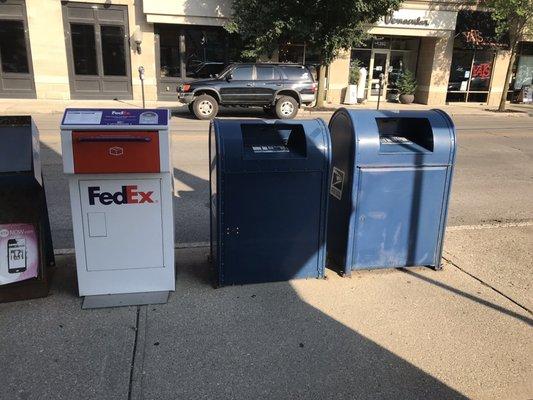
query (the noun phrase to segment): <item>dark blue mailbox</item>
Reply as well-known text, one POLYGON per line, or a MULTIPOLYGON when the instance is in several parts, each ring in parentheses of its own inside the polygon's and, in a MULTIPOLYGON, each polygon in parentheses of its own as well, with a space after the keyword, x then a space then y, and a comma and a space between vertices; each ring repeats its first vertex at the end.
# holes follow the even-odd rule
POLYGON ((421 111, 356 111, 340 109, 333 116, 329 124, 333 155, 328 218, 328 265, 346 274, 356 269, 389 268, 409 266, 430 266, 440 269, 440 264, 455 153, 455 131, 453 123, 449 116, 441 110, 421 111))
POLYGON ((321 119, 288 121, 226 120, 214 119, 210 129, 211 234, 211 256, 218 273, 218 284, 223 285, 279 281, 296 278, 323 277, 325 264, 325 246, 328 184, 330 159, 330 143, 327 127, 321 119))

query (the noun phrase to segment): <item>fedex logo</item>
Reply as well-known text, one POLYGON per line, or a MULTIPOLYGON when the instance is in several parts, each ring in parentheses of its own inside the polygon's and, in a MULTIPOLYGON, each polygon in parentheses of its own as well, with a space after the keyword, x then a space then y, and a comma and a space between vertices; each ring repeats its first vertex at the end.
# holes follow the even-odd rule
POLYGON ((114 115, 121 115, 119 116, 126 115, 130 115, 130 112, 124 110, 122 111, 113 111, 115 110, 111 111, 111 114, 114 115))
POLYGON ((100 192, 100 186, 88 186, 89 205, 94 205, 97 198, 102 205, 109 205, 113 203, 118 205, 125 204, 155 203, 153 199, 152 200, 153 191, 146 191, 148 192, 138 191, 138 185, 129 185, 125 186, 122 186, 120 191, 114 193, 106 192, 100 192))

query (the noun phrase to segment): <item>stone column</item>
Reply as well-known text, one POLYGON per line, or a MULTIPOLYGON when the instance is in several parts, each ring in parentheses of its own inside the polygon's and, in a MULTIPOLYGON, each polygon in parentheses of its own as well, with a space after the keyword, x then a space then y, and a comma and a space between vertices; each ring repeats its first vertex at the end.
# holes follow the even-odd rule
POLYGON ((420 49, 418 57, 417 78, 418 85, 415 95, 415 101, 419 103, 431 105, 441 105, 445 104, 451 64, 453 52, 453 32, 449 32, 443 37, 425 37, 421 38, 420 49))
POLYGON ((66 100, 70 99, 69 77, 68 72, 61 3, 60 1, 26 0, 26 8, 28 23, 29 37, 36 90, 36 98, 41 99, 47 99, 66 100))
POLYGON ((327 86, 328 90, 326 100, 329 103, 333 103, 338 104, 342 102, 344 98, 345 91, 348 85, 350 61, 350 56, 351 52, 349 50, 341 52, 337 58, 329 65, 327 78, 329 82, 327 86))
POLYGON ((490 106, 498 106, 501 98, 502 93, 504 89, 504 84, 508 66, 510 61, 511 55, 510 51, 498 51, 494 59, 493 66, 491 82, 487 103, 490 106))

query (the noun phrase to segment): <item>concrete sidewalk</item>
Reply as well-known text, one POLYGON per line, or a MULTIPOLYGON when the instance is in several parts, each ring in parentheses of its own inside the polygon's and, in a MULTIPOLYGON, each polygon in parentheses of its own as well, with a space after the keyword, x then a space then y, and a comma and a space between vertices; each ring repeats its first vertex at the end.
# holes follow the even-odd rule
MULTIPOLYGON (((142 107, 142 102, 138 100, 56 100, 19 99, 0 99, 0 114, 25 114, 62 113, 65 108, 128 108, 142 107)), ((425 110, 433 108, 442 109, 452 116, 464 115, 514 117, 533 116, 533 105, 513 104, 508 104, 508 112, 502 113, 495 112, 495 108, 481 104, 471 103, 454 103, 449 105, 435 106, 414 103, 408 105, 389 102, 381 102, 380 109, 386 110, 425 110)), ((332 112, 340 107, 359 109, 376 109, 377 104, 373 102, 368 102, 364 104, 348 105, 331 103, 320 109, 309 107, 303 107, 299 113, 299 117, 310 117, 314 113, 332 112)), ((175 116, 189 115, 188 107, 175 101, 147 101, 146 108, 170 108, 175 116)), ((237 114, 247 113, 245 108, 229 108, 231 114, 231 110, 236 110, 237 114)), ((260 108, 250 109, 250 112, 256 114, 260 108)), ((223 115, 228 108, 222 108, 223 115)))
POLYGON ((177 249, 177 288, 165 305, 92 310, 82 310, 76 292, 74 260, 72 256, 59 256, 51 295, 43 299, 0 305, 0 362, 4 367, 0 379, 0 400, 119 399, 123 400, 226 399, 527 399, 533 396, 533 344, 532 315, 521 303, 530 304, 531 289, 527 285, 509 290, 504 280, 492 279, 492 274, 501 269, 490 266, 508 262, 528 281, 533 260, 527 242, 531 235, 531 226, 478 230, 457 228, 450 235, 446 248, 448 262, 441 273, 422 268, 354 273, 351 278, 342 278, 330 270, 326 280, 306 280, 215 289, 211 286, 212 275, 206 260, 207 248, 177 249), (520 259, 507 261, 497 250, 483 258, 490 235, 498 235, 507 228, 520 259), (475 234, 488 236, 471 240, 465 245, 467 237, 475 234))

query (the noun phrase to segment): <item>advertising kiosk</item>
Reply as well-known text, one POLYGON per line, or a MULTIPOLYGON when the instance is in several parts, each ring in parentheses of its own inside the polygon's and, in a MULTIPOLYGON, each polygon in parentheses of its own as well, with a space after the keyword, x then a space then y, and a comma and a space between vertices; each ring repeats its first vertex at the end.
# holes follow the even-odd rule
POLYGON ((45 191, 41 169, 39 136, 37 128, 30 116, 0 116, 0 302, 14 301, 42 297, 48 295, 51 267, 55 264, 45 191))
POLYGON ((67 109, 64 114, 61 127, 61 135, 64 172, 69 175, 69 183, 77 266, 79 294, 85 297, 83 308, 92 308, 141 304, 164 303, 175 286, 173 215, 172 203, 173 197, 170 153, 169 110, 123 109, 67 109))

